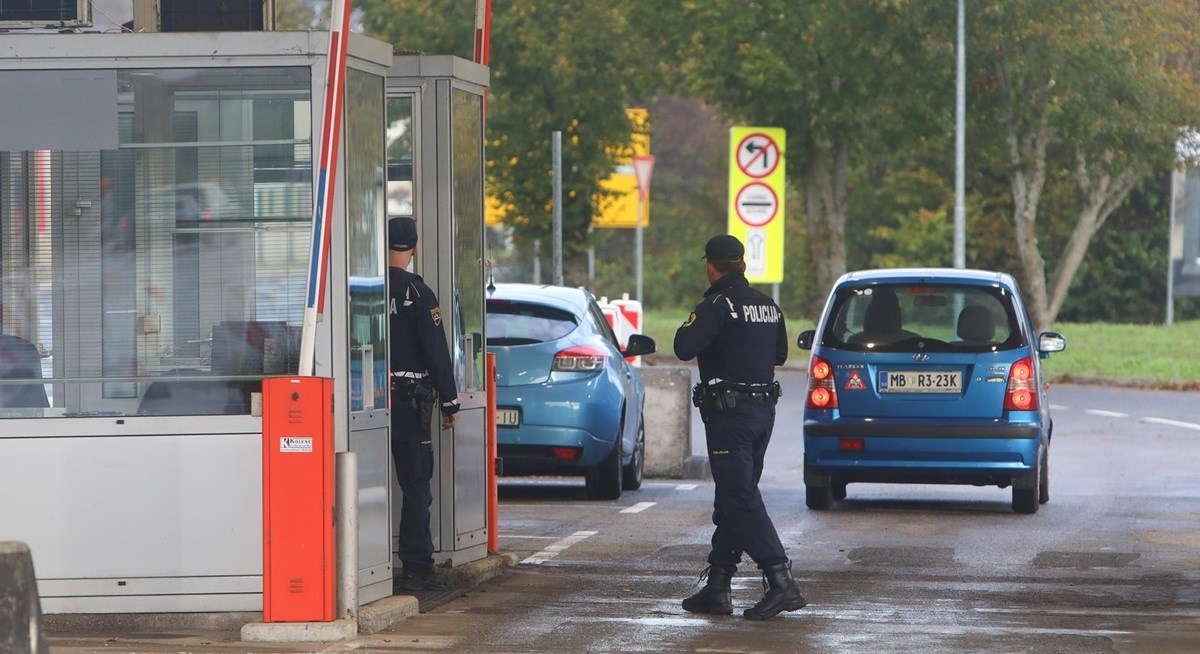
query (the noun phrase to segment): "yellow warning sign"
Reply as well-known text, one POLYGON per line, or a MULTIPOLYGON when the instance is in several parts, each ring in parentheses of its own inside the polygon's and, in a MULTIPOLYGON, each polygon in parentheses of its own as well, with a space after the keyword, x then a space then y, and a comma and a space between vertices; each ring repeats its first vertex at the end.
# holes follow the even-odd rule
MULTIPOLYGON (((648 111, 643 108, 632 108, 625 111, 634 127, 631 137, 631 147, 615 155, 617 165, 613 173, 600 183, 600 188, 609 193, 597 196, 594 203, 595 209, 592 225, 598 228, 635 228, 637 224, 638 197, 637 182, 633 168, 633 157, 650 154, 650 138, 648 128, 648 111)), ((642 228, 649 226, 650 210, 650 203, 648 199, 642 203, 642 228)))

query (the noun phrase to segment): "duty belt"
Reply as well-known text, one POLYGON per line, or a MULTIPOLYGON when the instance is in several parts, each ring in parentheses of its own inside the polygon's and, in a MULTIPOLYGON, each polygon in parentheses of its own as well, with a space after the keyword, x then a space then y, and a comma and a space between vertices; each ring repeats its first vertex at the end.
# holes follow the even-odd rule
POLYGON ((421 372, 401 371, 391 373, 392 377, 398 378, 415 379, 423 379, 428 377, 427 373, 421 372))

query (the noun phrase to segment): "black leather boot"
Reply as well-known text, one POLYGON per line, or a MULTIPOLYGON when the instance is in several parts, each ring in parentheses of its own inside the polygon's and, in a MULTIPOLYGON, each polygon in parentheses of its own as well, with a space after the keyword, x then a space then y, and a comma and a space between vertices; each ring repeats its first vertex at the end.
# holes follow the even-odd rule
POLYGON ((707 575, 707 581, 704 587, 697 593, 683 600, 682 605, 683 609, 689 612, 727 615, 732 613, 731 590, 731 579, 736 570, 714 565, 710 565, 701 576, 702 580, 707 575))
POLYGON ((753 607, 744 611, 744 618, 758 620, 768 619, 783 611, 791 611, 803 608, 807 603, 791 573, 790 562, 767 566, 763 569, 764 583, 766 590, 765 597, 753 607))

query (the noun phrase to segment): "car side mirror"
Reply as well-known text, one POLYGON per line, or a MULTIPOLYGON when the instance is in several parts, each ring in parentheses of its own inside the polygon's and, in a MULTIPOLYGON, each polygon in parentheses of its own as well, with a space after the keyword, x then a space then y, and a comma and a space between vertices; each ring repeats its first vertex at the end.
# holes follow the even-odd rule
POLYGON ((815 330, 805 330, 798 335, 796 343, 798 348, 805 350, 811 350, 815 335, 815 330))
POLYGON ((630 334, 625 350, 621 353, 627 357, 639 356, 654 353, 656 350, 656 344, 653 338, 642 334, 630 334))
POLYGON ((1067 344, 1064 336, 1057 332, 1051 332, 1050 331, 1039 334, 1038 352, 1043 358, 1053 352, 1059 352, 1065 350, 1067 344))

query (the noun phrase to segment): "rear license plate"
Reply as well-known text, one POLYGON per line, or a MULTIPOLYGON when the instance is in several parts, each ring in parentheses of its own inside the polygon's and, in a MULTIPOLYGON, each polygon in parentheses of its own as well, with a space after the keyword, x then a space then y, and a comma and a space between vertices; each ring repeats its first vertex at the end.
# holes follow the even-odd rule
POLYGON ((962 390, 960 371, 934 371, 930 372, 908 371, 887 371, 879 373, 879 392, 884 393, 956 393, 962 390))
POLYGON ((521 414, 519 408, 497 408, 496 415, 496 425, 506 427, 516 427, 520 425, 521 414))

